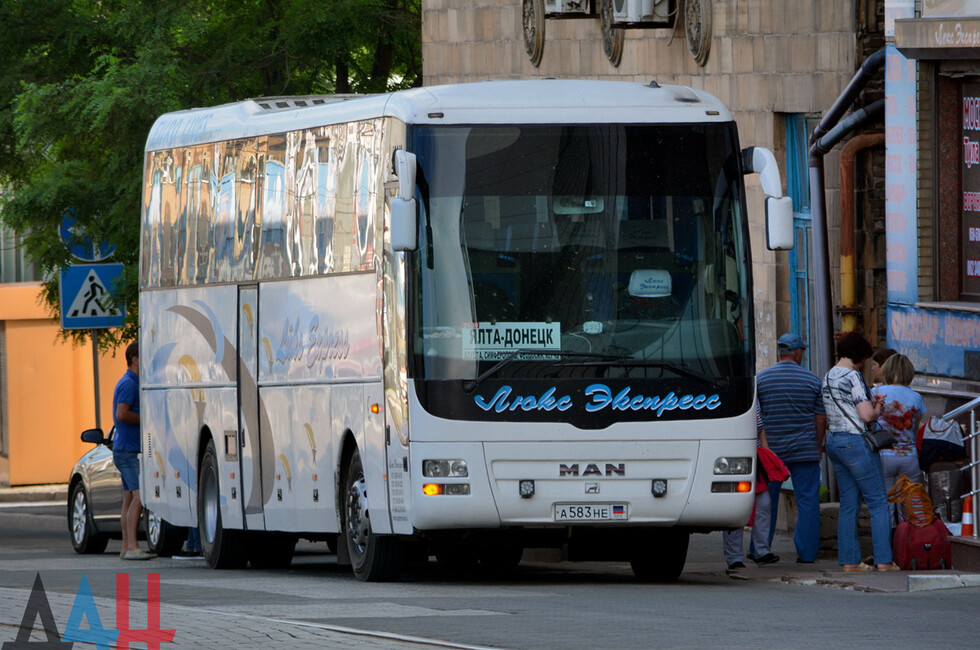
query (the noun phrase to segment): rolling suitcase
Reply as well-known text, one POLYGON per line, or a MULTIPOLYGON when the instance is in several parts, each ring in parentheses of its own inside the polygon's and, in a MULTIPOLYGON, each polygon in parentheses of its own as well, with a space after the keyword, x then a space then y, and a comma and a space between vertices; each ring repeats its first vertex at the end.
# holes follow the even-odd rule
POLYGON ((934 570, 951 568, 951 548, 948 539, 949 532, 940 518, 934 518, 930 526, 918 527, 907 521, 900 522, 895 532, 893 543, 893 560, 903 570, 934 570))

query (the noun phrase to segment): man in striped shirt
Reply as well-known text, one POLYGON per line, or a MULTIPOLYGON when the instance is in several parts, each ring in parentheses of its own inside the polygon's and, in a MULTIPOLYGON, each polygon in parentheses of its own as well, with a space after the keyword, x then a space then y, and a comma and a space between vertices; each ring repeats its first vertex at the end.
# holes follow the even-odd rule
MULTIPOLYGON (((794 538, 798 563, 814 563, 819 550, 820 518, 819 490, 820 486, 820 456, 826 428, 826 419, 821 392, 821 382, 818 375, 800 366, 807 345, 796 333, 785 333, 778 340, 779 363, 760 372, 757 377, 757 393, 769 447, 786 465, 790 471, 798 510, 794 538)), ((776 521, 780 483, 769 482, 772 505, 772 522, 776 521)))

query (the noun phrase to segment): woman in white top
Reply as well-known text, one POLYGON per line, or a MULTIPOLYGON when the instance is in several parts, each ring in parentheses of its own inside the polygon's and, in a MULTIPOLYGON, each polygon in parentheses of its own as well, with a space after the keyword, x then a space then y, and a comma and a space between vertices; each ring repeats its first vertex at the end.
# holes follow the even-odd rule
POLYGON ((847 332, 837 342, 838 363, 828 371, 823 381, 823 398, 827 419, 826 451, 834 467, 839 491, 840 508, 838 520, 838 560, 844 571, 884 571, 899 570, 892 560, 890 518, 880 457, 866 442, 863 433, 868 423, 873 423, 879 417, 882 397, 872 397, 861 371, 874 350, 867 340, 858 332, 847 332), (862 498, 869 506, 874 557, 877 567, 862 563, 857 523, 862 498))

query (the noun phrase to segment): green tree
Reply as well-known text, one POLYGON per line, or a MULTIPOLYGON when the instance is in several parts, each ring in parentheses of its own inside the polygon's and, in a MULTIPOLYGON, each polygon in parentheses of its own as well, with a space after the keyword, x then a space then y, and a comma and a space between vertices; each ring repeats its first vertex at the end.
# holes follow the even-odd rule
POLYGON ((6 44, 0 51, 0 218, 24 237, 25 251, 49 278, 43 295, 54 317, 59 312, 57 271, 71 260, 57 230, 65 212, 73 208, 80 227, 93 239, 117 246, 112 261, 126 265, 121 296, 129 314, 126 327, 101 338, 107 346, 136 335, 140 197, 144 140, 154 120, 165 112, 262 96, 386 91, 421 84, 420 0, 24 0, 0 0, 0 29, 6 44))

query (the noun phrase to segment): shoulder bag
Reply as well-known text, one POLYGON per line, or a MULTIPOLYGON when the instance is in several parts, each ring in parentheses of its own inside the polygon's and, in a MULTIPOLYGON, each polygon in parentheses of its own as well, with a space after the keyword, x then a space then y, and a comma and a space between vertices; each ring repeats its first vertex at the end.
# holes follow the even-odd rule
MULTIPOLYGON (((868 423, 862 426, 853 420, 834 395, 834 388, 828 380, 828 391, 840 411, 857 429, 861 431, 866 442, 872 451, 890 447, 894 442, 894 438, 890 431, 876 427, 878 422, 868 423)), ((866 392, 870 396, 865 385, 866 392)))

